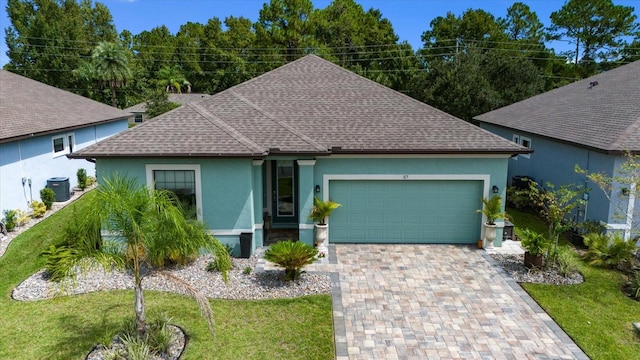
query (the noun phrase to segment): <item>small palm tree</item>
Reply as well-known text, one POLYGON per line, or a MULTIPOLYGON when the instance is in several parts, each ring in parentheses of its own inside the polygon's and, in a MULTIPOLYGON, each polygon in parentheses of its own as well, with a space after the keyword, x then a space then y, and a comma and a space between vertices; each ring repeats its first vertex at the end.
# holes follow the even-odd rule
POLYGON ((502 199, 500 195, 495 195, 488 199, 484 197, 482 200, 483 204, 483 208, 476 210, 483 214, 486 218, 486 223, 489 225, 495 225, 495 220, 503 218, 506 216, 506 213, 501 211, 502 205, 502 199))
POLYGON ((290 281, 296 280, 302 272, 301 269, 305 266, 313 263, 318 252, 318 250, 300 241, 294 241, 288 240, 286 241, 281 241, 269 247, 264 254, 265 259, 285 268, 285 280, 290 281))
POLYGON ((202 249, 212 251, 216 258, 223 257, 229 261, 220 261, 223 278, 227 281, 227 272, 231 266, 229 256, 224 246, 209 234, 202 223, 188 219, 171 192, 163 190, 151 190, 131 178, 116 176, 101 183, 97 191, 92 212, 86 216, 91 221, 85 221, 81 227, 83 234, 73 234, 74 238, 81 238, 85 239, 79 248, 71 248, 64 246, 47 250, 47 265, 57 277, 68 277, 74 275, 76 266, 86 269, 87 258, 91 258, 106 267, 123 264, 131 270, 134 278, 134 309, 136 320, 136 330, 142 338, 147 330, 142 279, 153 272, 182 287, 196 299, 209 323, 210 329, 214 335, 213 314, 207 299, 185 282, 162 269, 169 264, 183 264, 196 257, 202 249), (100 228, 108 230, 113 240, 109 242, 101 237, 100 228))
POLYGON ((332 212, 336 209, 342 205, 331 200, 323 201, 318 198, 319 197, 314 197, 314 205, 309 216, 309 218, 317 222, 321 225, 326 225, 325 221, 327 217, 329 217, 332 212))
POLYGON ((165 66, 157 72, 158 84, 165 89, 166 92, 174 92, 181 93, 182 86, 186 86, 190 93, 191 85, 177 67, 171 67, 165 66))
MULTIPOLYGON (((92 53, 92 71, 93 75, 101 84, 109 87, 111 91, 112 106, 117 107, 117 99, 116 90, 117 88, 126 86, 126 82, 132 78, 132 73, 129 64, 129 60, 127 56, 126 51, 123 47, 118 44, 109 42, 100 42, 94 49, 92 53)), ((84 68, 82 72, 92 72, 84 68)))

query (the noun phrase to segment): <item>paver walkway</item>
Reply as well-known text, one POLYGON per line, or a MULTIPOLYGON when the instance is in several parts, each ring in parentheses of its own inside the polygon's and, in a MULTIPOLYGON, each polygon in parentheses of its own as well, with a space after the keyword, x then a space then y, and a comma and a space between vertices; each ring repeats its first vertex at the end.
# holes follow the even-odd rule
POLYGON ((444 245, 331 245, 330 263, 312 265, 307 271, 326 271, 332 273, 333 285, 333 309, 337 360, 353 359, 589 359, 543 310, 505 273, 492 263, 484 251, 466 246, 444 245))

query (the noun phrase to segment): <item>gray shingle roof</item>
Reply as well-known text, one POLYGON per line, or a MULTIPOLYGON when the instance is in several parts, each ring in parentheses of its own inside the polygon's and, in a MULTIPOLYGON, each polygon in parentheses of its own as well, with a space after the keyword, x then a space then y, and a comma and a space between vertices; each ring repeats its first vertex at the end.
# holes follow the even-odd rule
POLYGON ((130 117, 131 114, 104 104, 4 70, 0 70, 0 142, 6 142, 20 139, 20 138, 91 125, 96 123, 112 121, 130 117))
MULTIPOLYGON (((197 102, 211 96, 207 94, 185 93, 179 93, 181 94, 174 93, 168 94, 168 100, 181 105, 192 102, 197 102)), ((146 102, 143 102, 122 110, 132 113, 144 113, 146 110, 146 102)))
POLYGON ((609 152, 628 151, 640 151, 640 60, 567 85, 502 108, 474 117, 480 121, 581 145, 609 152))
POLYGON ((153 122, 142 124, 100 143, 82 150, 72 156, 85 157, 128 156, 254 156, 278 153, 305 153, 316 154, 341 153, 514 153, 530 152, 524 148, 434 108, 337 66, 314 55, 310 55, 219 93, 196 103, 190 103, 155 118, 153 122))

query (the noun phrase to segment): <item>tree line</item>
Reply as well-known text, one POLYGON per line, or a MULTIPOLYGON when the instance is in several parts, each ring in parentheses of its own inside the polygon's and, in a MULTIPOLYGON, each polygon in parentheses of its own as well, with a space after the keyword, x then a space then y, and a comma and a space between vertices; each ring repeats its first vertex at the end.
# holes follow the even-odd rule
POLYGON ((389 20, 377 9, 365 9, 354 0, 335 0, 324 9, 316 9, 310 0, 271 0, 263 5, 256 23, 244 17, 211 18, 205 23, 186 22, 174 35, 164 25, 134 35, 128 30, 117 31, 110 12, 104 4, 90 0, 8 0, 7 11, 12 24, 5 29, 9 61, 4 69, 122 108, 134 105, 166 91, 187 91, 214 94, 308 54, 315 54, 379 83, 392 88, 466 120, 482 113, 640 58, 640 27, 632 7, 616 5, 610 0, 567 0, 561 8, 551 14, 551 27, 545 27, 536 14, 523 2, 514 2, 503 19, 481 9, 469 9, 458 17, 450 12, 431 21, 422 35, 422 48, 414 49, 406 42, 401 42, 389 20), (558 54, 545 44, 551 40, 564 40, 573 44, 573 50, 558 54))

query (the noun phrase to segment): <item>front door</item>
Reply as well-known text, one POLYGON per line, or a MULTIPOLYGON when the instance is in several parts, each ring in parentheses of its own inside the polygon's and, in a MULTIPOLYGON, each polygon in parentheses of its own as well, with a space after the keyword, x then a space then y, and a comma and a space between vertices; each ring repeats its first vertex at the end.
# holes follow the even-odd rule
POLYGON ((272 162, 272 184, 271 188, 272 212, 272 222, 274 227, 284 228, 289 227, 298 227, 298 218, 297 179, 297 168, 294 160, 276 160, 272 162))

